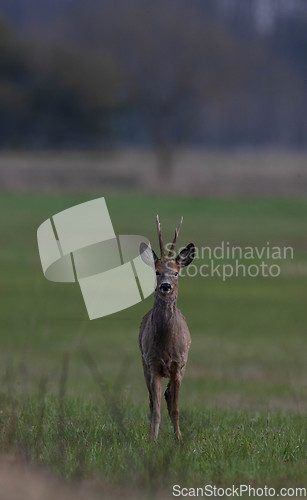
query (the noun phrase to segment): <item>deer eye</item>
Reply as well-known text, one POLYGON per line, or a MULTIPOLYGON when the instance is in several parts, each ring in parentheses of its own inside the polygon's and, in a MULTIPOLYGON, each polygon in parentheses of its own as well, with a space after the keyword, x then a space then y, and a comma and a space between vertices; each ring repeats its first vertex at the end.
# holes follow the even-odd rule
POLYGON ((178 272, 176 272, 175 271, 174 276, 178 276, 178 272))
POLYGON ((161 273, 158 271, 156 271, 156 276, 159 276, 161 273))

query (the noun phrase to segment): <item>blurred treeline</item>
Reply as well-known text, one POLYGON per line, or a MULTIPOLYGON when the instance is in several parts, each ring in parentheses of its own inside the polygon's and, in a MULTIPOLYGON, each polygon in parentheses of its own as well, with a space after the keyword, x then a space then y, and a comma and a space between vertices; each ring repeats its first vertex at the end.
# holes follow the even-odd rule
POLYGON ((307 100, 307 6, 305 0, 113 0, 16 0, 12 2, 0 0, 0 146, 8 148, 88 148, 119 144, 152 145, 161 156, 161 163, 168 162, 174 146, 198 145, 217 147, 258 146, 305 147, 307 140, 306 110, 307 100))

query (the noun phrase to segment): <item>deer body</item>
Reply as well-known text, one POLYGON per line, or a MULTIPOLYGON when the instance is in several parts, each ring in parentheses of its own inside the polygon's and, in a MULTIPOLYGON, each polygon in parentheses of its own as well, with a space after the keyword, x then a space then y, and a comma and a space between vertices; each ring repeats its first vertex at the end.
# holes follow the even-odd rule
MULTIPOLYGON (((139 345, 141 352, 145 379, 149 394, 149 400, 150 412, 149 416, 150 424, 149 436, 157 438, 159 430, 162 383, 162 377, 168 378, 169 382, 165 394, 169 415, 177 438, 181 439, 179 424, 179 412, 178 407, 179 391, 187 360, 191 342, 189 330, 184 317, 177 307, 178 281, 178 276, 181 268, 187 265, 194 259, 194 244, 189 244, 174 260, 172 248, 168 257, 165 257, 161 234, 160 225, 158 221, 158 230, 161 252, 160 260, 152 250, 157 279, 153 308, 143 317, 140 327, 139 340, 139 345)), ((143 260, 148 263, 150 249, 141 249, 143 260)), ((173 248, 175 245, 180 227, 176 230, 173 248)))
POLYGON ((191 342, 190 335, 185 319, 180 310, 174 305, 170 306, 167 302, 161 304, 159 299, 156 299, 153 309, 148 312, 144 317, 141 325, 139 342, 143 360, 146 366, 160 376, 170 378, 174 371, 182 371, 186 365, 189 347, 191 342))

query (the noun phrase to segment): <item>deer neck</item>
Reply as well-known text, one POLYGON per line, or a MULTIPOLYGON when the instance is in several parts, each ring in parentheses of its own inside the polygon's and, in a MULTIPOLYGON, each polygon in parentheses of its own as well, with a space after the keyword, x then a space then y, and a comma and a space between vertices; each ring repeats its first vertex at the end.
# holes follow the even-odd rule
POLYGON ((177 313, 177 290, 175 290, 171 296, 167 296, 163 297, 158 293, 156 291, 155 296, 153 310, 153 322, 155 326, 157 331, 161 334, 169 332, 175 322, 177 313))

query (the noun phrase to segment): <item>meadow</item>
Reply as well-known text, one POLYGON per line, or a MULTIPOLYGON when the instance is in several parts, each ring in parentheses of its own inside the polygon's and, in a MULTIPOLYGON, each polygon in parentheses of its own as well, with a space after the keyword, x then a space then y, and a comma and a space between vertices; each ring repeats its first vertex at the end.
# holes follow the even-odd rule
POLYGON ((49 471, 64 482, 95 484, 87 498, 124 498, 133 495, 138 498, 171 498, 174 483, 189 487, 202 486, 209 483, 224 487, 234 484, 268 485, 277 488, 307 486, 306 413, 307 406, 306 317, 307 242, 306 237, 307 200, 300 198, 214 198, 111 192, 105 196, 116 234, 140 234, 148 237, 157 251, 155 215, 159 213, 165 240, 170 240, 181 215, 185 217, 178 244, 182 246, 192 241, 198 246, 216 246, 223 241, 242 246, 293 246, 295 259, 280 260, 281 274, 277 278, 247 277, 231 278, 225 281, 218 277, 181 277, 178 305, 186 317, 191 332, 192 342, 187 369, 181 388, 180 403, 183 444, 175 443, 164 403, 158 443, 148 443, 148 401, 138 346, 138 329, 142 317, 152 306, 152 296, 132 308, 89 322, 78 284, 47 282, 42 273, 37 247, 36 230, 43 221, 61 210, 105 194, 98 192, 89 194, 55 193, 2 193, 0 199, 1 312, 0 319, 1 372, 0 399, 0 451, 17 455, 30 464, 49 471))

